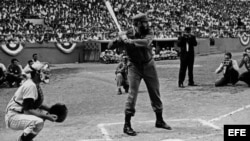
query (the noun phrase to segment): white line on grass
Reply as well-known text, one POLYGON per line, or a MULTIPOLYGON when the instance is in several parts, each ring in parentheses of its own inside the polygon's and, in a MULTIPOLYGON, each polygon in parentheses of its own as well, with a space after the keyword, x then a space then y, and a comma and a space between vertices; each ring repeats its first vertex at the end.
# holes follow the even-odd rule
MULTIPOLYGON (((206 120, 198 119, 176 119, 166 120, 169 121, 175 122, 184 121, 195 121, 201 123, 202 125, 210 127, 214 129, 220 130, 222 129, 214 124, 213 123, 213 122, 218 121, 224 118, 232 115, 239 112, 244 110, 250 108, 250 105, 246 105, 227 114, 223 115, 220 116, 207 121, 206 120)), ((99 129, 100 129, 102 134, 104 135, 104 139, 90 139, 78 140, 81 141, 112 141, 108 132, 105 127, 106 126, 118 125, 125 124, 122 122, 118 122, 114 123, 102 123, 97 125, 99 129)), ((186 141, 194 139, 198 139, 212 136, 216 135, 220 135, 222 133, 218 134, 218 133, 216 134, 212 134, 201 136, 196 137, 192 137, 188 139, 184 140, 186 141)), ((135 122, 142 123, 148 123, 155 122, 155 120, 150 120, 148 121, 137 121, 135 122)), ((185 141, 181 139, 167 139, 165 140, 161 140, 164 141, 185 141)))
POLYGON ((160 140, 163 141, 189 141, 195 139, 203 139, 201 138, 211 137, 216 135, 220 135, 223 133, 218 133, 214 134, 210 134, 201 136, 192 137, 187 139, 170 139, 160 140))
POLYGON ((185 141, 181 139, 163 139, 165 140, 160 140, 163 141, 185 141))
MULTIPOLYGON (((117 122, 115 123, 102 123, 97 125, 98 127, 101 131, 101 132, 104 136, 104 140, 107 141, 112 141, 112 140, 108 132, 105 127, 105 126, 120 125, 125 123, 121 122, 117 122)), ((171 120, 166 120, 172 122, 188 121, 198 122, 205 126, 212 127, 210 128, 216 129, 220 129, 220 128, 212 123, 209 122, 201 119, 169 119, 171 120)), ((149 120, 147 121, 136 121, 134 122, 141 123, 148 123, 155 122, 155 120, 149 120)), ((166 140, 163 141, 182 141, 184 140, 177 139, 173 139, 169 140, 170 139, 166 140)))
POLYGON ((210 134, 201 136, 193 137, 186 139, 184 140, 187 141, 195 139, 200 139, 213 136, 218 135, 222 135, 222 133, 218 133, 214 134, 210 134))
POLYGON ((218 121, 224 118, 232 115, 236 113, 244 110, 250 108, 250 105, 245 105, 247 106, 244 106, 236 110, 224 115, 214 118, 208 121, 209 122, 213 122, 218 121))
POLYGON ((214 124, 208 121, 200 119, 197 119, 199 122, 205 126, 207 126, 213 128, 217 130, 221 130, 222 129, 218 126, 217 126, 214 124))
POLYGON ((97 125, 98 127, 101 131, 104 136, 104 139, 107 141, 112 141, 112 139, 111 139, 109 134, 105 127, 104 128, 105 124, 99 124, 97 125))
POLYGON ((77 140, 80 141, 107 141, 104 139, 83 139, 81 140, 77 140))

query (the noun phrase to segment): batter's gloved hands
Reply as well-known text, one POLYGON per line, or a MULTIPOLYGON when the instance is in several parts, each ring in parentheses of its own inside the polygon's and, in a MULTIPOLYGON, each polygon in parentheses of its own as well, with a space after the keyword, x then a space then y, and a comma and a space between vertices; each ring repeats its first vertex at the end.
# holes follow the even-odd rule
POLYGON ((65 104, 61 103, 57 103, 53 105, 52 105, 49 111, 49 114, 54 115, 58 116, 57 117, 55 121, 56 122, 62 122, 66 119, 68 112, 68 110, 65 104))
POLYGON ((123 40, 123 41, 128 39, 127 34, 126 36, 126 32, 119 32, 118 35, 121 40, 123 40))

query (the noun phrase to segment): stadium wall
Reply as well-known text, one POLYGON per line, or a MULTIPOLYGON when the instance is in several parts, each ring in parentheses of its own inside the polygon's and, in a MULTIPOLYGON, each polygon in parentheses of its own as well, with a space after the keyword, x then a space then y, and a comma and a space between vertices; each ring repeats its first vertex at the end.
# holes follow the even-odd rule
POLYGON ((198 55, 209 55, 210 51, 209 53, 210 49, 210 43, 209 39, 204 39, 200 38, 202 39, 197 39, 197 46, 195 48, 195 53, 198 55))
POLYGON ((36 44, 29 43, 25 43, 23 50, 21 52, 14 56, 12 56, 8 54, 2 50, 0 52, 0 62, 4 63, 6 65, 10 64, 10 60, 13 58, 17 58, 20 61, 21 65, 26 65, 28 60, 32 59, 32 54, 37 53, 38 55, 38 59, 42 62, 47 62, 52 64, 69 63, 82 62, 83 60, 82 53, 83 55, 83 44, 78 44, 72 52, 68 54, 64 53, 56 47, 54 43, 45 43, 41 44, 35 43, 36 44))
MULTIPOLYGON (((5 64, 6 65, 10 64, 9 63, 12 58, 16 58, 20 61, 22 65, 24 65, 32 58, 32 54, 37 53, 40 61, 44 62, 48 62, 52 64, 74 63, 76 62, 80 63, 87 62, 98 62, 100 54, 107 45, 107 41, 84 41, 86 42, 77 43, 76 46, 72 52, 65 53, 56 46, 56 43, 41 43, 43 44, 35 43, 36 44, 30 43, 25 43, 23 49, 16 55, 10 55, 5 52, 1 46, 0 57, 0 62, 5 64)), ((240 52, 244 50, 246 46, 243 46, 238 38, 217 38, 219 39, 215 39, 215 46, 222 52, 230 51, 231 52, 240 52)), ((198 40, 198 44, 196 48, 195 49, 196 54, 199 55, 209 55, 210 47, 210 43, 209 39, 196 39, 198 40)), ((161 45, 165 46, 169 43, 166 41, 161 40, 156 42, 164 42, 158 44, 161 45)), ((174 48, 178 49, 175 39, 174 48)))
POLYGON ((215 40, 215 48, 216 46, 218 50, 222 52, 240 52, 244 51, 244 49, 248 46, 250 46, 250 43, 245 44, 243 45, 240 40, 240 38, 217 38, 213 39, 215 40))

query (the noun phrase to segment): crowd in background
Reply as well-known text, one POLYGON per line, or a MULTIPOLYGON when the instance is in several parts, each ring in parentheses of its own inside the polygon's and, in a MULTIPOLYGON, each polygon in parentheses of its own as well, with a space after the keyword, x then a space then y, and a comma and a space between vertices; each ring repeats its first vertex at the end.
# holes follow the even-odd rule
MULTIPOLYGON (((0 0, 0 42, 41 42, 45 41, 52 42, 79 42, 90 39, 101 40, 111 39, 115 37, 118 30, 115 25, 103 1, 99 0, 55 0, 51 1, 43 0, 0 0), (44 24, 36 25, 24 19, 44 19, 44 24)), ((194 34, 198 37, 202 37, 206 38, 211 37, 238 37, 238 29, 249 31, 250 29, 250 1, 232 0, 153 0, 109 0, 111 3, 118 20, 118 21, 124 31, 125 30, 131 27, 131 17, 140 12, 147 12, 150 19, 149 24, 153 30, 156 38, 172 38, 177 37, 184 27, 189 26, 193 28, 194 34)))

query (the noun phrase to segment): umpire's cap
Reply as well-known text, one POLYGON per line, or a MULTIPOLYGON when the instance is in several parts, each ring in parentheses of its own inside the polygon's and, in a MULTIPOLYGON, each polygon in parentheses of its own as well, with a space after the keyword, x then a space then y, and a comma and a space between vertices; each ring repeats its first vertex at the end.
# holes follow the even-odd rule
POLYGON ((144 13, 140 13, 132 17, 132 20, 135 21, 148 21, 149 20, 147 16, 148 15, 144 13))

